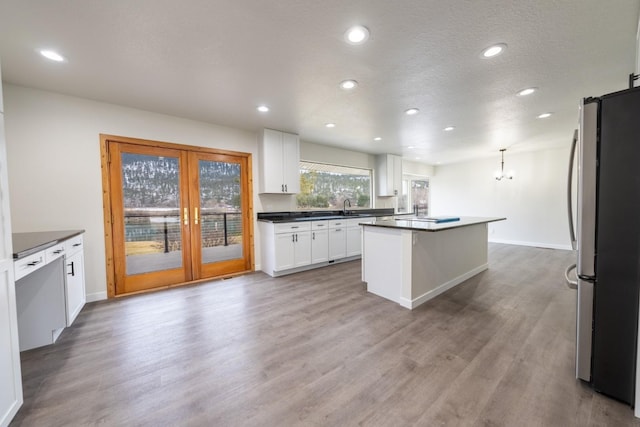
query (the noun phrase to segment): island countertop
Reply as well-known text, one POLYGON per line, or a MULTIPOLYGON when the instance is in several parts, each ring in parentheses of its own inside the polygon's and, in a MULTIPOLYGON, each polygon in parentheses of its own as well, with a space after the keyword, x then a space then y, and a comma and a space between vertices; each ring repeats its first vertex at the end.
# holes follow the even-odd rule
POLYGON ((60 231, 49 231, 37 232, 15 233, 12 234, 13 251, 13 259, 19 259, 47 248, 55 245, 62 241, 66 240, 77 235, 84 233, 84 230, 64 230, 60 231))
POLYGON ((503 217, 448 217, 451 218, 460 218, 455 220, 446 220, 447 217, 439 217, 444 221, 438 222, 422 217, 400 217, 389 218, 389 217, 376 218, 374 222, 361 224, 362 226, 377 227, 381 227, 422 231, 435 232, 474 225, 479 224, 507 220, 503 217))

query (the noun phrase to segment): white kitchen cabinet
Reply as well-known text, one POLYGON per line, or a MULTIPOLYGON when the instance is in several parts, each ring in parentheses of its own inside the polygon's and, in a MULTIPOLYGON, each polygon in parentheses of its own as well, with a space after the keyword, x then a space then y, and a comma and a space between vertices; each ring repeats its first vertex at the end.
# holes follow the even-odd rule
POLYGON ((277 234, 275 238, 275 271, 280 271, 307 265, 311 263, 311 234, 308 230, 302 232, 277 234))
POLYGON ((264 129, 261 135, 259 143, 259 171, 260 175, 259 188, 259 193, 294 194, 300 192, 299 162, 299 139, 298 135, 278 131, 269 129, 264 129))
POLYGON ((402 159, 400 156, 388 154, 376 155, 376 167, 375 171, 376 175, 376 185, 377 193, 378 197, 396 196, 400 195, 402 191, 402 159))
POLYGON ((346 234, 347 220, 331 220, 329 223, 329 234, 328 238, 329 242, 329 259, 334 260, 346 257, 346 234))
POLYGON ((311 244, 311 257, 312 255, 311 263, 314 264, 328 261, 329 259, 328 227, 328 221, 312 221, 311 244))
POLYGON ((346 238, 346 256, 348 257, 361 255, 362 251, 362 226, 359 224, 366 223, 371 223, 375 220, 372 218, 352 218, 347 221, 346 238))
POLYGON ((273 277, 278 276, 279 272, 293 269, 297 267, 310 264, 311 260, 311 224, 307 222, 273 223, 269 222, 259 222, 261 246, 261 270, 273 277))
POLYGON ((13 260, 12 237, 8 185, 3 106, 0 87, 0 427, 8 426, 22 404, 23 399, 19 347, 17 313, 13 260))
POLYGON ((74 321, 86 302, 85 280, 84 271, 83 236, 79 235, 64 242, 65 247, 66 279, 65 286, 66 308, 66 325, 71 326, 74 321))

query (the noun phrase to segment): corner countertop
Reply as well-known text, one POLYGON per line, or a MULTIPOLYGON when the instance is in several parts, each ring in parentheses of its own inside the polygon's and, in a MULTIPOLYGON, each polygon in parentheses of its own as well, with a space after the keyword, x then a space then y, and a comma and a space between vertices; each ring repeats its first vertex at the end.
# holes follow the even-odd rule
POLYGON ((13 259, 19 259, 53 246, 63 241, 81 234, 84 233, 84 230, 63 230, 59 231, 49 231, 37 232, 15 233, 12 234, 13 252, 13 259))
POLYGON ((412 217, 376 218, 374 222, 367 224, 360 224, 364 226, 392 228, 419 231, 435 232, 479 224, 505 220, 507 219, 503 217, 456 217, 460 220, 441 222, 437 222, 428 220, 424 217, 417 217, 412 217))
POLYGON ((347 211, 339 210, 298 211, 288 212, 265 212, 256 214, 258 221, 276 223, 304 221, 312 221, 336 219, 361 218, 366 217, 389 216, 394 214, 394 208, 383 208, 379 209, 351 209, 347 211))

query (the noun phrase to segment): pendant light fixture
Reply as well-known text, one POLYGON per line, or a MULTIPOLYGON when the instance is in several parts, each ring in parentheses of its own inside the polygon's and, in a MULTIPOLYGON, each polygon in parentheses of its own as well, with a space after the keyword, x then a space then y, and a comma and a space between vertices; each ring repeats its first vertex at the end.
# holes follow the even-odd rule
POLYGON ((507 150, 504 148, 500 149, 501 155, 501 168, 500 170, 495 172, 495 179, 499 181, 503 179, 513 179, 514 175, 514 171, 509 171, 509 172, 505 174, 504 169, 504 152, 507 150))

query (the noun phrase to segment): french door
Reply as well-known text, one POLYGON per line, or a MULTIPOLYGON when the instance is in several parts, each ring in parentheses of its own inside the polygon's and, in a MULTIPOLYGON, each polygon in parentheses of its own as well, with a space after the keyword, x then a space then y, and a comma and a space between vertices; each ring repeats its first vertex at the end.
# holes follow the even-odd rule
POLYGON ((107 226, 107 262, 110 296, 137 292, 252 270, 252 233, 250 197, 250 156, 244 153, 224 152, 202 148, 120 138, 114 139, 103 137, 103 147, 106 152, 108 177, 105 181, 110 222, 107 226))

